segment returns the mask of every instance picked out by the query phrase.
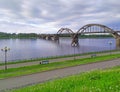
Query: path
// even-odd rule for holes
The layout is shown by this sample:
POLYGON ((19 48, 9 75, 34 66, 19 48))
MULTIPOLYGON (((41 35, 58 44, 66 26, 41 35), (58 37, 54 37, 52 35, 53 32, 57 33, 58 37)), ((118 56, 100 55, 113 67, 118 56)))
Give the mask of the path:
MULTIPOLYGON (((36 65, 39 64, 40 61, 36 61, 34 62, 26 62, 22 63, 14 64, 7 65, 8 68, 14 68, 26 66, 36 65)), ((67 60, 73 60, 74 58, 74 56, 72 57, 61 58, 55 59, 49 59, 50 63, 53 62, 61 62, 67 60)), ((75 56, 75 59, 86 58, 91 56, 89 55, 84 55, 80 56, 75 56)), ((108 54, 109 56, 110 52, 106 52, 108 53, 101 53, 97 54, 97 56, 106 55, 108 54)), ((1 67, 0 65, 0 70, 5 68, 5 66, 3 64, 1 67)), ((115 54, 120 53, 120 51, 118 52, 119 51, 115 52, 112 52, 112 54, 114 54, 117 53, 115 54)))
POLYGON ((111 67, 115 66, 120 65, 120 59, 116 59, 114 60, 106 61, 94 63, 82 65, 72 67, 68 67, 66 68, 53 70, 39 73, 28 75, 24 76, 16 77, 5 79, 0 80, 0 91, 2 92, 2 90, 8 89, 17 88, 29 85, 43 82, 57 78, 58 78, 70 75, 76 74, 87 71, 98 69, 102 69, 111 67))

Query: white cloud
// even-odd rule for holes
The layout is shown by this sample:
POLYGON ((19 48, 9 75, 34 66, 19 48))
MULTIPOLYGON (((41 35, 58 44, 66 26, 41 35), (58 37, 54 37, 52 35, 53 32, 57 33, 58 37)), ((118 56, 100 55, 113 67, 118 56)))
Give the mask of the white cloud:
POLYGON ((68 27, 72 29, 73 30, 77 30, 84 25, 91 23, 98 23, 108 25, 118 25, 120 24, 119 20, 120 16, 120 12, 119 8, 120 4, 118 0, 91 0, 89 1, 81 0, 39 0, 0 0, 0 31, 9 32, 24 32, 29 33, 27 32, 44 33, 55 33, 62 27, 68 27))

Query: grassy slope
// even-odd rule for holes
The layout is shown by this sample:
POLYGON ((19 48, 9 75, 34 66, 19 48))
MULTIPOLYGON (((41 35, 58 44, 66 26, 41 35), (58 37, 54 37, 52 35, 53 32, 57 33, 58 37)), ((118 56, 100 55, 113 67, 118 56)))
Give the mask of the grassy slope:
POLYGON ((14 92, 120 92, 120 66, 118 66, 118 67, 110 69, 104 70, 98 70, 90 72, 83 73, 81 74, 75 75, 68 77, 67 77, 60 79, 55 80, 46 82, 47 83, 39 84, 35 85, 26 87, 21 89, 11 91, 14 92))
POLYGON ((120 58, 120 54, 116 54, 114 55, 110 55, 100 56, 93 58, 88 58, 80 59, 73 61, 75 60, 71 60, 62 62, 56 62, 44 65, 38 65, 28 66, 17 68, 13 68, 5 70, 7 71, 3 70, 0 70, 0 79, 7 78, 11 77, 24 75, 29 74, 40 72, 54 69, 62 68, 72 66, 76 66, 77 65, 90 63, 94 62, 98 62, 102 61, 107 60, 118 58, 120 58))

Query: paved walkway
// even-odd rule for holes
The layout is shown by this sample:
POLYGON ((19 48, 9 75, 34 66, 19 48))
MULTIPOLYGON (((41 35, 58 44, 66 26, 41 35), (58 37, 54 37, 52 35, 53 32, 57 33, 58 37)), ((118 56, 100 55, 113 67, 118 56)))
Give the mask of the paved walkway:
MULTIPOLYGON (((39 64, 40 61, 36 61, 34 62, 26 62, 22 63, 14 64, 7 65, 8 68, 14 68, 26 66, 36 65, 39 64)), ((72 57, 61 58, 55 59, 49 59, 50 63, 53 62, 61 62, 67 60, 74 60, 74 56, 72 57)), ((91 56, 89 55, 85 55, 81 56, 75 56, 75 59, 86 58, 91 56)), ((100 53, 96 55, 98 56, 106 55, 110 54, 110 53, 110 52, 105 53, 100 53)), ((3 64, 1 67, 0 65, 0 70, 5 68, 5 66, 3 64)), ((112 52, 111 53, 111 54, 114 54, 117 53, 115 54, 120 53, 120 51, 118 52, 119 51, 115 52, 112 52)))
POLYGON ((0 92, 1 92, 6 89, 18 88, 21 87, 34 84, 43 82, 57 78, 58 78, 71 75, 76 74, 87 71, 98 69, 102 69, 111 67, 115 66, 120 65, 120 59, 116 59, 114 60, 106 61, 94 63, 82 65, 72 67, 68 67, 66 68, 53 70, 39 73, 29 75, 17 77, 5 79, 0 80, 0 92))

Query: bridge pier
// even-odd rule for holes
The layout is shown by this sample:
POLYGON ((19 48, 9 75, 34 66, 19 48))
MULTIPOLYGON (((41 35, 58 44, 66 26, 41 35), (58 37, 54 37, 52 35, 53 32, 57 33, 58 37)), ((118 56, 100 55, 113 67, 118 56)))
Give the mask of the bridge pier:
POLYGON ((120 37, 118 38, 116 38, 116 48, 119 49, 120 49, 120 37))
POLYGON ((51 36, 50 35, 46 36, 45 40, 46 39, 47 40, 51 40, 51 36))
POLYGON ((72 38, 72 41, 71 46, 74 46, 72 47, 76 46, 75 47, 80 45, 79 44, 78 34, 76 35, 75 33, 72 38))
POLYGON ((58 35, 54 35, 53 38, 54 41, 59 41, 59 36, 58 35))

